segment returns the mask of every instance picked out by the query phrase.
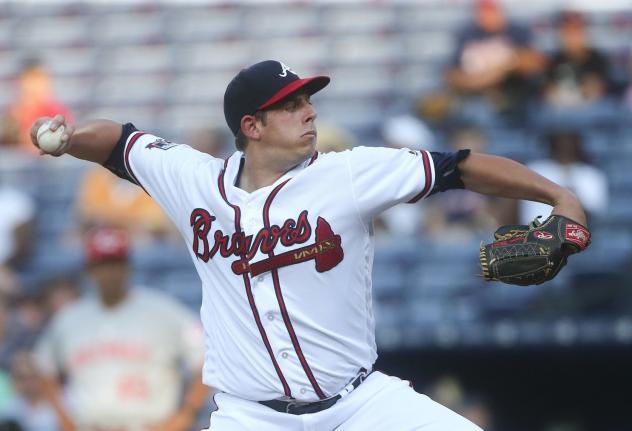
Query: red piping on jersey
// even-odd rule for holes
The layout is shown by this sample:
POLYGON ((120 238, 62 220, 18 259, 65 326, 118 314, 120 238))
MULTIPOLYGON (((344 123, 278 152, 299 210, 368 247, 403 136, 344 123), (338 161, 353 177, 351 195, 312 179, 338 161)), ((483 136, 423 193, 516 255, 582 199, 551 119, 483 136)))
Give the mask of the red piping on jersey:
POLYGON ((318 157, 319 153, 316 151, 311 158, 309 163, 308 164, 309 167, 318 157))
POLYGON ((137 132, 129 141, 125 150, 124 158, 124 162, 126 169, 130 175, 139 186, 149 195, 149 194, 143 186, 139 181, 133 172, 130 165, 129 160, 129 154, 133 146, 136 142, 141 136, 146 134, 142 132, 137 132))
MULTIPOLYGON (((271 345, 261 321, 257 307, 253 296, 248 273, 243 275, 243 279, 247 297, 254 318, 262 339, 270 357, 276 372, 282 384, 285 396, 291 397, 291 391, 274 355, 271 345)), ((240 219, 240 210, 239 206, 230 203, 227 198, 224 186, 224 176, 228 162, 228 158, 225 162, 224 168, 218 178, 218 184, 221 195, 223 199, 235 212, 235 228, 236 232, 241 232, 240 219)), ((247 256, 241 255, 242 259, 247 260, 247 256)))
MULTIPOLYGON (((282 317, 296 353, 307 377, 316 393, 321 400, 327 398, 318 384, 305 358, 294 330, 284 301, 279 280, 278 269, 272 269, 271 271, 275 292, 280 309, 282 317)), ((263 213, 264 229, 270 229, 269 211, 272 202, 280 190, 291 178, 277 185, 267 198, 263 208, 263 213)), ((267 254, 271 259, 275 256, 272 250, 267 254)))
POLYGON ((425 177, 425 182, 424 187, 421 192, 407 203, 415 203, 419 200, 427 195, 431 188, 432 184, 432 175, 429 157, 427 151, 421 151, 422 158, 425 177))

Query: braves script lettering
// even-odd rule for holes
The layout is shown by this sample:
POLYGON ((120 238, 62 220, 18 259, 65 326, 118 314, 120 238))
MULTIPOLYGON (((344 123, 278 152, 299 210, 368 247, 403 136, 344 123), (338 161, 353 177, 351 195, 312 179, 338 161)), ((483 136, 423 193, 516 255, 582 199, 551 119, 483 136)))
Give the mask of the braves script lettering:
POLYGON ((259 249, 264 254, 271 253, 279 242, 286 247, 306 242, 312 234, 312 229, 307 217, 307 211, 301 212, 296 220, 292 219, 287 219, 282 226, 272 225, 269 229, 263 228, 255 235, 247 235, 243 232, 234 232, 229 236, 219 229, 214 232, 212 237, 214 241, 212 247, 209 243, 208 235, 211 230, 212 224, 217 218, 204 209, 197 208, 191 212, 190 225, 193 231, 193 250, 198 258, 207 263, 218 251, 221 256, 227 258, 231 256, 235 256, 249 260, 253 258, 259 249))
POLYGON ((211 235, 214 242, 211 247, 208 236, 215 218, 205 209, 197 208, 191 212, 190 222, 193 232, 193 250, 198 258, 207 263, 218 252, 223 257, 237 256, 239 259, 232 262, 231 268, 235 274, 240 275, 247 273, 253 276, 283 267, 309 261, 314 261, 316 271, 321 272, 327 271, 338 265, 344 258, 340 235, 334 233, 329 224, 324 218, 318 217, 315 232, 315 242, 277 255, 273 254, 273 250, 279 242, 286 247, 304 243, 311 237, 312 229, 308 219, 308 211, 302 211, 296 219, 287 219, 282 226, 274 225, 267 229, 263 228, 255 235, 246 235, 242 232, 236 232, 229 236, 218 229, 211 235), (269 256, 252 264, 250 260, 257 254, 257 250, 269 256))

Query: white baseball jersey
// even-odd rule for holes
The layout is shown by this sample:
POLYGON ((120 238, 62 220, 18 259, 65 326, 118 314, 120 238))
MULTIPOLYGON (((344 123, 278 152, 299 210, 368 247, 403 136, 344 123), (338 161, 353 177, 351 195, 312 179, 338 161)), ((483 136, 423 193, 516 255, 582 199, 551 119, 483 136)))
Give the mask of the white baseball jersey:
POLYGON ((309 402, 337 394, 361 368, 370 369, 377 358, 371 296, 371 276, 373 256, 372 219, 383 210, 400 202, 414 202, 432 193, 439 166, 430 152, 360 147, 341 153, 317 154, 287 172, 273 184, 250 193, 234 186, 244 155, 238 151, 225 161, 140 131, 127 124, 117 150, 106 164, 112 171, 139 184, 153 197, 175 223, 185 240, 203 284, 202 319, 206 341, 204 382, 217 389, 247 400, 267 400, 288 396, 309 402))
POLYGON ((35 360, 44 372, 55 375, 63 371, 68 377, 68 394, 71 412, 80 429, 88 427, 100 427, 106 429, 121 427, 129 430, 144 429, 143 425, 152 425, 174 413, 178 409, 182 378, 180 374, 182 363, 193 372, 198 372, 202 364, 202 332, 197 317, 183 306, 164 294, 149 290, 133 288, 124 302, 111 309, 104 307, 96 296, 88 296, 65 308, 57 315, 35 348, 35 360))

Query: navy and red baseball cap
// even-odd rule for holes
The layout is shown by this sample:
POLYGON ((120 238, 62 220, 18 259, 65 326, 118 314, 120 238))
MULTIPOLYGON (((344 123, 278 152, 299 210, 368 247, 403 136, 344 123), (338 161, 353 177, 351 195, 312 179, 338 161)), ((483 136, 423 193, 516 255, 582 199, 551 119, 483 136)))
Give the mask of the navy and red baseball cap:
POLYGON ((311 95, 323 89, 330 81, 329 76, 318 76, 306 78, 301 78, 287 66, 281 62, 273 60, 266 60, 241 70, 228 85, 224 97, 224 112, 226 121, 232 132, 236 136, 241 127, 241 119, 246 115, 253 115, 257 111, 268 107, 301 89, 305 90, 311 95))

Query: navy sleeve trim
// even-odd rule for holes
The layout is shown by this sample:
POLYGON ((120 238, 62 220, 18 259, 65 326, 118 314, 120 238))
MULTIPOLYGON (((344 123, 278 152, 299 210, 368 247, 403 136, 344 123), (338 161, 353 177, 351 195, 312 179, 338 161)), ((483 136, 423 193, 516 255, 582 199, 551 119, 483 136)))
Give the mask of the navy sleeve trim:
POLYGON ((106 168, 119 177, 129 181, 137 185, 139 185, 138 181, 133 176, 126 168, 126 153, 125 149, 128 138, 135 132, 139 131, 132 123, 127 123, 122 126, 122 134, 107 160, 103 165, 106 168))
POLYGON ((459 163, 470 155, 471 151, 472 150, 467 149, 452 153, 438 152, 431 152, 435 168, 435 183, 433 188, 429 195, 453 189, 463 189, 465 186, 461 178, 461 173, 458 167, 459 163))

